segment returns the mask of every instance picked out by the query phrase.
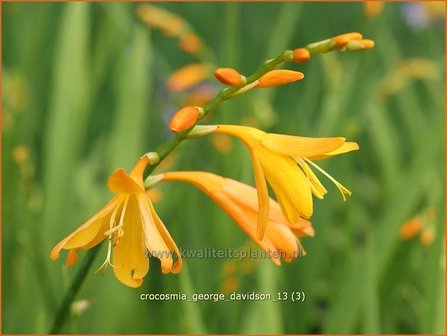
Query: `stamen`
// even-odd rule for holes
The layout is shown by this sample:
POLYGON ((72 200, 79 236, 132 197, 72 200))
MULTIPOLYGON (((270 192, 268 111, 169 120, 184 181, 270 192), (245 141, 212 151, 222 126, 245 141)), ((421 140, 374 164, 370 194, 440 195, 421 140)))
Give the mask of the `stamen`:
POLYGON ((120 218, 120 220, 117 226, 116 227, 118 231, 116 238, 115 236, 115 241, 114 246, 117 246, 121 237, 124 235, 124 230, 123 232, 122 228, 124 224, 123 222, 124 220, 124 216, 127 208, 129 197, 130 196, 126 196, 120 218))
POLYGON ((327 191, 318 178, 313 172, 311 169, 301 157, 294 157, 294 158, 297 163, 302 169, 304 172, 310 183, 311 189, 313 194, 317 197, 323 200, 325 193, 326 195, 327 191))
POLYGON ((349 196, 353 193, 345 187, 331 176, 321 168, 313 162, 310 160, 306 158, 304 158, 304 160, 320 171, 322 173, 334 183, 342 195, 343 200, 346 201, 346 196, 344 195, 349 195, 349 196))
POLYGON ((110 219, 109 226, 110 229, 105 232, 104 235, 109 235, 109 239, 111 239, 112 238, 110 234, 108 232, 113 229, 114 224, 115 222, 115 218, 119 209, 121 205, 122 201, 121 201, 115 208, 112 214, 110 219))
POLYGON ((298 238, 297 242, 298 248, 298 253, 297 258, 301 258, 307 255, 307 253, 303 247, 300 240, 298 238))
POLYGON ((110 229, 105 232, 104 235, 109 236, 109 239, 111 239, 111 235, 121 229, 121 227, 122 226, 118 225, 110 229))
POLYGON ((118 266, 113 265, 111 261, 112 242, 112 240, 109 240, 108 245, 108 250, 105 261, 103 263, 95 272, 96 273, 100 272, 104 274, 104 273, 109 265, 114 268, 118 266))
POLYGON ((111 261, 112 252, 112 248, 117 245, 120 238, 124 235, 124 231, 122 230, 124 217, 126 210, 128 202, 129 196, 126 196, 123 201, 122 201, 117 205, 112 214, 109 224, 109 229, 103 234, 109 237, 108 248, 107 254, 105 260, 95 273, 99 272, 104 273, 109 265, 114 268, 118 266, 113 265, 111 261), (124 203, 122 208, 118 225, 114 225, 116 221, 115 220, 119 209, 122 203, 124 203), (113 238, 113 233, 118 232, 114 240, 113 238))

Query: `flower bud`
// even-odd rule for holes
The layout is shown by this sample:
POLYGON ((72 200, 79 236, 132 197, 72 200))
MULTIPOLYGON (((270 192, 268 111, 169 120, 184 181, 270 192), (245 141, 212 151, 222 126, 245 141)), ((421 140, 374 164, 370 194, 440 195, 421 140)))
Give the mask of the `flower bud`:
POLYGON ((170 130, 176 133, 179 132, 184 131, 190 128, 195 125, 200 118, 201 117, 199 109, 193 106, 187 106, 177 111, 174 115, 169 124, 170 130))
POLYGON ((304 48, 293 49, 293 59, 292 59, 294 62, 301 63, 307 62, 310 58, 310 53, 308 49, 304 48))
POLYGON ((300 80, 304 78, 304 74, 300 72, 289 70, 272 70, 261 77, 259 82, 256 87, 259 88, 265 88, 274 86, 281 85, 300 80))
POLYGON ((345 47, 350 41, 360 40, 364 37, 359 33, 353 32, 351 33, 347 33, 336 36, 331 38, 332 41, 335 42, 335 48, 338 49, 345 47))
POLYGON ((352 40, 348 42, 346 46, 341 50, 343 51, 354 51, 365 50, 373 48, 375 43, 373 40, 365 39, 361 40, 352 40))
POLYGON ((214 72, 214 76, 215 76, 217 80, 226 85, 233 86, 240 86, 245 84, 246 82, 246 78, 233 68, 219 68, 214 72))

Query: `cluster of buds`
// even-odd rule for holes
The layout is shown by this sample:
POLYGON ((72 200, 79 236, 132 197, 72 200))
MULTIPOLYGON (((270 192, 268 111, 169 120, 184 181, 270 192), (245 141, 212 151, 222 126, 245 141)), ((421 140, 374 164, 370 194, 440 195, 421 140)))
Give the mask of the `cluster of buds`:
POLYGON ((345 51, 354 51, 365 50, 370 49, 374 47, 374 41, 367 39, 363 39, 362 34, 354 32, 353 33, 349 33, 338 35, 334 37, 307 45, 306 48, 309 52, 313 54, 320 53, 324 53, 336 50, 345 51))

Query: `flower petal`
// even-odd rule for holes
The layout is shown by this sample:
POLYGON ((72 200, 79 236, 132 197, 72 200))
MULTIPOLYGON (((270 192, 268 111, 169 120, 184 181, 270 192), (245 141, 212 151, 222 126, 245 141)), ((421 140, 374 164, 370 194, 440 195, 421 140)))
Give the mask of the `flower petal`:
POLYGON ((70 249, 67 256, 66 261, 66 263, 67 267, 71 267, 75 265, 78 259, 77 252, 77 250, 75 249, 70 249))
POLYGON ((166 228, 164 224, 156 213, 154 208, 149 198, 146 194, 148 204, 153 218, 157 228, 168 248, 171 253, 175 253, 177 255, 177 259, 172 266, 170 271, 175 274, 179 273, 182 268, 182 259, 181 254, 175 242, 166 228))
POLYGON ((171 253, 166 244, 156 225, 155 220, 150 209, 149 200, 144 193, 138 193, 136 196, 138 201, 138 205, 144 234, 144 238, 146 247, 153 257, 155 257, 159 259, 161 263, 161 269, 164 274, 168 273, 172 270, 173 261, 171 253))
POLYGON ((310 218, 313 212, 313 202, 310 184, 302 170, 298 168, 296 164, 291 158, 274 153, 265 149, 260 149, 258 152, 265 175, 274 192, 286 218, 291 223, 295 222, 301 217, 310 218))
POLYGON ((303 137, 297 136, 285 135, 268 133, 261 141, 261 144, 266 148, 279 154, 291 156, 301 156, 306 157, 323 155, 336 149, 342 146, 346 139, 342 137, 320 138, 303 137))
MULTIPOLYGON (((213 199, 254 242, 265 251, 269 253, 273 253, 277 251, 273 243, 269 237, 265 234, 263 239, 259 240, 256 233, 257 231, 257 213, 237 204, 233 200, 223 193, 216 193, 209 196, 213 199)), ((280 265, 280 259, 273 254, 271 259, 275 264, 280 265)))
POLYGON ((137 202, 135 197, 129 197, 125 214, 123 220, 123 228, 124 234, 120 239, 118 244, 113 249, 113 270, 119 281, 130 287, 139 287, 143 283, 143 279, 149 270, 149 261, 147 257, 141 221, 138 208, 137 202))
POLYGON ((96 237, 101 236, 101 229, 103 229, 107 221, 103 221, 102 219, 107 216, 110 215, 114 208, 121 202, 121 198, 118 196, 116 196, 103 208, 86 222, 60 242, 54 247, 50 254, 50 258, 54 260, 58 259, 60 252, 63 248, 66 249, 72 249, 81 248, 91 243, 96 237))
POLYGON ((118 168, 110 177, 108 181, 108 186, 111 191, 116 193, 133 194, 138 192, 145 191, 130 175, 126 173, 124 169, 118 168))
POLYGON ((316 156, 312 156, 308 157, 309 159, 314 161, 328 158, 341 154, 348 153, 346 152, 354 151, 359 149, 359 145, 355 142, 345 142, 343 145, 338 148, 323 155, 316 156))
POLYGON ((269 207, 270 203, 267 186, 262 166, 259 158, 256 153, 255 149, 250 151, 252 159, 253 166, 256 184, 257 196, 258 201, 257 238, 262 241, 268 222, 269 218, 269 207))
POLYGON ((297 242, 297 239, 290 229, 287 226, 278 224, 271 224, 267 229, 267 233, 273 242, 276 248, 281 254, 282 259, 284 259, 289 262, 295 259, 299 256, 298 252, 299 250, 297 242))

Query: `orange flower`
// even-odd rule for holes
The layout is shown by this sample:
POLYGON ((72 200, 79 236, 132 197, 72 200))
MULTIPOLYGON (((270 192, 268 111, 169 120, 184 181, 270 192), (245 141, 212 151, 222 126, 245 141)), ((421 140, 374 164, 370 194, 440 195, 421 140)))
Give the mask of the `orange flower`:
POLYGON ((219 68, 214 72, 214 76, 215 76, 217 80, 224 84, 231 86, 240 86, 245 84, 246 80, 245 76, 242 76, 239 72, 234 69, 230 68, 219 68))
POLYGON ((143 172, 149 161, 148 157, 144 156, 137 163, 129 175, 121 168, 117 169, 110 177, 108 183, 109 189, 117 194, 108 204, 86 222, 55 246, 51 252, 50 259, 57 260, 62 249, 68 250, 67 265, 72 266, 77 260, 77 249, 89 249, 95 246, 107 238, 108 242, 108 251, 106 259, 100 269, 104 269, 111 264, 116 277, 124 284, 130 287, 140 287, 144 277, 148 273, 149 265, 148 252, 160 259, 162 273, 177 273, 181 270, 182 262, 180 253, 175 243, 161 220, 156 213, 148 196, 145 191, 143 184, 143 172), (178 259, 174 262, 172 257, 175 253, 178 259), (113 265, 111 260, 113 256, 113 265))
POLYGON ((168 172, 161 175, 160 180, 165 181, 181 181, 193 184, 206 194, 228 214, 255 243, 268 253, 274 263, 279 265, 281 258, 288 262, 305 254, 298 237, 313 236, 314 232, 310 222, 306 220, 300 219, 293 223, 289 223, 283 215, 277 202, 269 198, 270 212, 268 218, 268 223, 263 239, 257 239, 258 200, 256 189, 252 187, 231 179, 226 178, 206 172, 188 172, 168 172))
POLYGON ((281 85, 300 80, 304 78, 304 74, 300 72, 289 70, 272 70, 263 75, 259 80, 260 82, 255 86, 258 88, 265 88, 274 86, 281 85))
POLYGON ((188 106, 181 109, 175 113, 169 124, 170 130, 177 133, 178 132, 184 131, 194 126, 200 118, 201 114, 203 115, 203 109, 200 108, 201 111, 199 111, 199 108, 192 106, 188 106))
POLYGON ((210 69, 208 65, 201 63, 195 63, 183 67, 171 74, 167 81, 167 86, 171 92, 180 92, 185 90, 195 85, 208 78, 210 74, 210 69))

